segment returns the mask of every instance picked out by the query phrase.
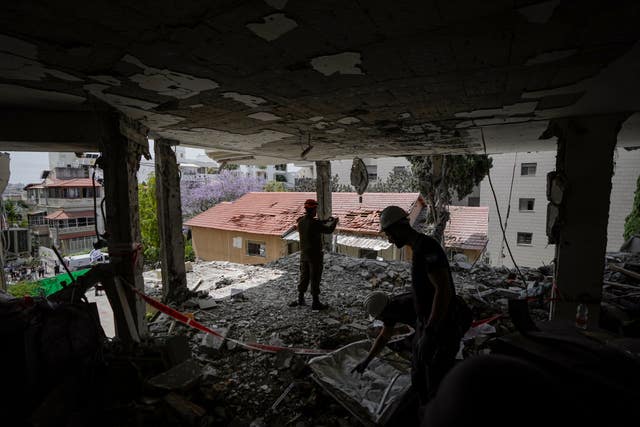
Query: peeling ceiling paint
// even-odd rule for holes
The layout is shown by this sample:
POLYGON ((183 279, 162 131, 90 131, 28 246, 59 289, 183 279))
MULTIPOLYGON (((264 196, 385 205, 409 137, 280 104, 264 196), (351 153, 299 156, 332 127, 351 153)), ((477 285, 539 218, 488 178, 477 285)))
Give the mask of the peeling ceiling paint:
POLYGON ((173 115, 157 113, 127 106, 122 106, 118 109, 130 117, 140 121, 149 128, 154 129, 162 128, 176 125, 184 120, 184 118, 173 115))
POLYGON ((255 108, 262 104, 268 102, 263 98, 251 95, 246 94, 242 94, 235 92, 225 92, 221 94, 223 97, 232 99, 245 105, 251 108, 255 108))
POLYGON ((358 123, 361 121, 356 117, 345 117, 338 120, 337 119, 337 123, 348 125, 358 123))
POLYGON ((40 107, 91 111, 97 103, 84 101, 83 95, 92 95, 150 127, 150 131, 180 140, 183 145, 213 149, 221 146, 216 137, 225 140, 224 152, 263 158, 300 158, 300 135, 310 134, 315 141, 309 160, 369 156, 478 151, 478 126, 491 127, 508 150, 516 146, 527 124, 558 117, 640 111, 640 30, 635 19, 640 13, 640 2, 629 0, 610 2, 535 1, 478 3, 472 0, 439 3, 411 0, 387 6, 379 2, 308 3, 267 0, 256 2, 186 2, 176 9, 171 0, 157 0, 152 8, 123 9, 86 2, 67 8, 34 8, 26 2, 5 2, 0 5, 4 36, 0 36, 0 80, 11 90, 0 90, 0 108, 24 103, 40 107), (280 132, 272 142, 272 132, 280 132))
POLYGON ((160 131, 160 134, 165 137, 189 143, 195 146, 205 146, 232 149, 235 151, 245 151, 259 148, 268 143, 279 141, 286 138, 293 137, 294 135, 287 133, 270 130, 263 130, 259 132, 251 134, 240 134, 205 128, 195 128, 188 130, 183 130, 173 129, 160 131))
POLYGON ((140 109, 147 110, 151 109, 157 106, 158 104, 153 103, 139 99, 126 97, 124 96, 103 92, 111 86, 94 83, 96 84, 87 84, 83 86, 84 89, 96 97, 116 107, 124 106, 140 108, 140 109))
POLYGON ((12 37, 5 35, 0 34, 0 51, 9 53, 26 58, 33 59, 37 59, 38 51, 37 46, 31 43, 12 37))
POLYGON ((336 73, 341 74, 347 74, 362 75, 363 73, 359 66, 361 62, 361 54, 356 52, 344 52, 339 54, 316 57, 311 60, 311 64, 314 69, 327 77, 336 73))
POLYGON ((24 80, 39 81, 44 79, 48 75, 62 80, 71 81, 82 81, 82 79, 61 71, 45 67, 38 62, 25 58, 7 53, 0 52, 0 77, 11 80, 24 80))
POLYGON ((128 78, 137 83, 142 88, 153 91, 159 94, 180 99, 185 99, 198 94, 201 92, 218 88, 219 84, 209 79, 199 78, 166 69, 161 70, 153 67, 148 67, 136 58, 130 55, 125 55, 121 60, 135 65, 144 70, 144 74, 136 74, 128 78))
POLYGON ((288 1, 289 0, 265 0, 265 3, 276 9, 281 10, 285 7, 288 1))
POLYGON ((550 0, 542 3, 524 7, 518 9, 518 12, 526 18, 530 23, 543 24, 548 22, 551 18, 555 9, 558 5, 560 1, 558 0, 550 0))
POLYGON ((577 49, 568 49, 566 50, 562 50, 547 52, 538 55, 529 59, 524 65, 531 65, 540 64, 557 61, 571 56, 577 53, 577 49))
POLYGON ((276 115, 272 114, 268 112, 259 112, 248 115, 248 117, 258 120, 263 121, 270 121, 281 120, 282 118, 276 115))
POLYGON ((298 25, 295 21, 287 17, 282 13, 276 13, 263 17, 264 23, 251 23, 246 25, 246 27, 258 36, 268 41, 273 41, 297 27, 298 25))
POLYGON ((111 76, 103 75, 95 75, 93 76, 88 76, 92 79, 100 82, 106 84, 113 86, 119 86, 121 85, 121 81, 111 76))
POLYGON ((456 117, 465 118, 482 118, 496 116, 500 117, 505 116, 531 114, 534 112, 538 102, 525 102, 508 105, 495 109, 486 109, 459 113, 455 114, 456 117))

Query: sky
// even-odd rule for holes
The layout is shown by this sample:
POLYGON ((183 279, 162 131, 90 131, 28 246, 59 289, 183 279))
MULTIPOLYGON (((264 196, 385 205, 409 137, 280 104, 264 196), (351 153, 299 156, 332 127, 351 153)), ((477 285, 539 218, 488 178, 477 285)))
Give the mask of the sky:
POLYGON ((10 174, 9 183, 20 183, 25 184, 39 182, 42 171, 49 168, 48 153, 42 152, 9 152, 10 158, 10 174))
MULTIPOLYGON (((43 170, 49 169, 48 152, 9 152, 10 156, 10 174, 9 183, 20 183, 25 184, 39 182, 43 170)), ((204 150, 200 149, 186 148, 186 157, 193 158, 200 154, 204 154, 204 150)))

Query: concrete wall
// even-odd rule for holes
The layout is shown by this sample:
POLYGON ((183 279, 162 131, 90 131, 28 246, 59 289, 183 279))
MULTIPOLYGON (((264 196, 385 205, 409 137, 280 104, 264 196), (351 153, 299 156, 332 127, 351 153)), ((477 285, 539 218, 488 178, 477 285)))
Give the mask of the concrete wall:
POLYGON ((273 261, 285 255, 287 250, 286 243, 282 238, 278 236, 264 235, 199 227, 192 227, 193 248, 198 258, 207 261, 217 260, 222 261, 227 261, 244 264, 260 264, 273 261), (256 242, 263 242, 266 246, 265 256, 251 256, 247 254, 247 244, 249 241, 256 242), (238 238, 239 247, 234 246, 234 240, 238 238))
MULTIPOLYGON (((555 254, 555 246, 547 244, 546 229, 546 174, 555 169, 555 151, 493 155, 491 174, 504 224, 507 212, 509 193, 514 162, 516 167, 514 179, 510 213, 507 223, 506 235, 517 263, 521 265, 535 267, 550 263, 555 254), (521 163, 537 163, 536 176, 521 176, 521 163), (519 211, 519 198, 535 198, 534 211, 519 211), (532 232, 532 245, 517 244, 517 232, 532 232)), ((631 210, 636 181, 640 172, 640 150, 630 151, 618 148, 615 155, 616 163, 614 171, 610 204, 607 251, 617 251, 623 242, 624 220, 631 210)), ((504 258, 500 256, 502 235, 499 226, 496 208, 488 181, 486 177, 481 184, 481 206, 489 206, 489 242, 487 249, 492 264, 512 266, 506 247, 504 247, 504 258)), ((587 214, 591 201, 585 200, 584 209, 587 214)))

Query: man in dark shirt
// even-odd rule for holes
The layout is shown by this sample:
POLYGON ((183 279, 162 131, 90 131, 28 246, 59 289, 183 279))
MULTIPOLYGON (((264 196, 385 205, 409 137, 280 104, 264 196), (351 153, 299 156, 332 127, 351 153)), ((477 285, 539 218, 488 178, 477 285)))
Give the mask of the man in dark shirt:
POLYGON ((454 284, 446 255, 440 244, 436 240, 417 231, 411 227, 405 211, 397 206, 389 206, 381 212, 380 219, 381 231, 385 232, 389 241, 400 248, 406 245, 412 249, 412 287, 416 316, 416 332, 413 345, 412 368, 412 385, 418 393, 422 404, 426 403, 435 393, 441 380, 454 364, 460 341, 463 335, 471 324, 471 312, 462 299, 456 296, 454 284))
POLYGON ((302 305, 306 305, 305 298, 305 293, 311 284, 310 292, 313 298, 312 307, 313 310, 320 310, 328 308, 327 304, 322 304, 319 299, 321 278, 323 267, 323 259, 322 234, 331 234, 335 229, 339 219, 331 217, 327 220, 320 220, 315 218, 317 211, 318 202, 312 199, 305 200, 304 206, 306 214, 297 220, 297 228, 300 239, 300 279, 298 287, 298 300, 291 303, 290 306, 302 305))
POLYGON ((368 354, 366 358, 353 368, 351 372, 356 372, 363 373, 373 359, 379 354, 393 336, 394 330, 397 323, 403 323, 415 327, 416 315, 414 307, 413 297, 410 293, 390 297, 384 292, 378 291, 370 294, 365 298, 364 305, 365 311, 374 318, 383 322, 383 326, 368 354))

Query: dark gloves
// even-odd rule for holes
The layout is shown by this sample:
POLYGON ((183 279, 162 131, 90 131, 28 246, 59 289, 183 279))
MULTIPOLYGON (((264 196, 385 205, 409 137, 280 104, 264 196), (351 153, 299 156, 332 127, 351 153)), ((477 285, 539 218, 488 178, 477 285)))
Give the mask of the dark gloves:
POLYGON ((361 374, 367 369, 369 362, 369 361, 365 359, 356 365, 351 371, 351 373, 357 372, 361 374))

